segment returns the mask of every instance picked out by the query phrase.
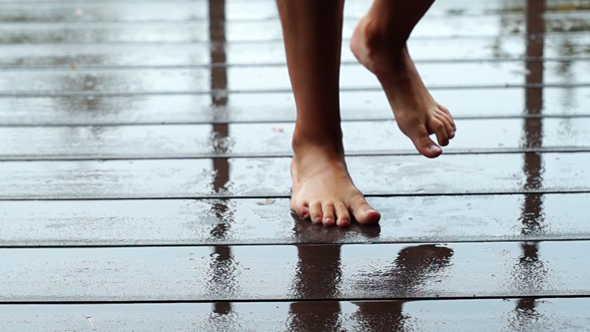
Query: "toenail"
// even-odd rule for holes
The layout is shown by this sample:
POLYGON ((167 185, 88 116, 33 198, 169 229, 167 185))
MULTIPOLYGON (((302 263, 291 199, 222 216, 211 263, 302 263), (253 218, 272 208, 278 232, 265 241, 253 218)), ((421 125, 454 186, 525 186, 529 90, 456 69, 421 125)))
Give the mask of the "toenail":
POLYGON ((373 212, 377 212, 376 211, 372 209, 368 209, 364 211, 365 215, 367 215, 373 212))
POLYGON ((324 223, 329 223, 333 222, 333 219, 329 217, 324 220, 326 222, 324 223))
POLYGON ((321 217, 317 216, 319 217, 315 217, 313 221, 315 222, 313 223, 321 223, 321 217))
POLYGON ((432 152, 437 153, 442 151, 441 148, 435 145, 433 145, 429 147, 429 150, 432 152))
POLYGON ((308 213, 307 215, 306 213, 304 216, 303 214, 303 219, 308 219, 309 217, 308 213))

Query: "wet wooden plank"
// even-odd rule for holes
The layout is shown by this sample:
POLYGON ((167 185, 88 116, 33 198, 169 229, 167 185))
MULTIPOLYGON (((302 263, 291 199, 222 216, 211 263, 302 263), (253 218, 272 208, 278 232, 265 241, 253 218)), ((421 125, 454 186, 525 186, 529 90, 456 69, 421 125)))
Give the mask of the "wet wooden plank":
POLYGON ((590 245, 587 241, 512 243, 455 243, 447 245, 417 245, 381 244, 366 245, 244 246, 136 248, 4 249, 0 250, 0 279, 6 287, 0 296, 2 302, 22 302, 165 301, 221 301, 324 299, 398 299, 503 297, 589 295, 590 291, 590 280, 585 277, 590 271, 590 265, 585 257, 590 245))
MULTIPOLYGON (((125 22, 71 22, 49 23, 20 23, 0 24, 0 44, 44 43, 57 44, 127 43, 180 42, 203 42, 209 40, 209 23, 204 21, 187 21, 181 22, 167 21, 129 23, 125 22)), ((504 25, 498 23, 499 17, 495 15, 487 16, 441 16, 422 21, 413 31, 412 38, 424 38, 429 39, 467 37, 498 37, 525 33, 525 21, 522 15, 513 16, 512 20, 507 19, 504 25)), ((254 23, 247 21, 226 22, 226 40, 232 42, 247 42, 281 40, 282 32, 279 20, 273 19, 254 23)), ((548 26, 548 33, 571 34, 581 34, 575 29, 567 30, 568 26, 564 23, 572 16, 562 15, 561 19, 548 26)), ((356 19, 344 20, 343 36, 349 39, 357 23, 356 19)), ((577 14, 577 25, 584 26, 590 21, 590 14, 577 14)))
MULTIPOLYGON (((158 1, 136 2, 113 2, 109 3, 93 1, 95 2, 71 3, 64 2, 32 3, 27 2, 4 4, 0 16, 0 23, 19 23, 23 22, 32 23, 90 22, 134 22, 157 21, 203 21, 209 19, 207 1, 180 1, 168 2, 158 1)), ((227 1, 225 5, 226 13, 226 18, 228 22, 244 20, 255 22, 267 20, 278 20, 278 15, 275 3, 271 1, 261 1, 239 2, 227 1)), ((345 17, 353 17, 358 19, 361 14, 361 10, 366 10, 366 4, 358 1, 352 1, 350 6, 346 6, 345 17)), ((444 14, 444 10, 436 6, 431 15, 444 14)), ((477 14, 482 15, 489 14, 480 9, 477 14)), ((470 8, 473 12, 478 9, 470 8)))
MULTIPOLYGON (((132 94, 185 94, 210 93, 211 87, 210 69, 179 69, 137 70, 126 68, 116 70, 112 69, 104 70, 23 71, 17 70, 4 72, 0 77, 0 93, 7 97, 23 95, 109 95, 132 94)), ((421 64, 420 69, 425 82, 431 89, 474 89, 480 87, 493 87, 502 88, 514 86, 519 87, 525 85, 525 63, 505 62, 503 63, 448 63, 443 65, 432 63, 421 64)), ((228 91, 247 93, 273 91, 286 92, 290 91, 290 83, 286 67, 240 67, 227 70, 228 91)), ((543 83, 551 85, 590 85, 590 75, 565 75, 569 72, 582 72, 588 66, 588 62, 572 62, 567 64, 568 72, 558 71, 563 64, 559 62, 545 62, 546 70, 543 83)), ((376 77, 359 64, 342 67, 340 80, 342 90, 352 90, 359 89, 380 91, 381 87, 376 77)))
MULTIPOLYGON (((208 19, 208 1, 175 1, 171 2, 157 1, 135 2, 130 1, 120 2, 89 1, 85 2, 62 2, 22 1, 16 2, 12 1, 3 4, 0 19, 0 23, 23 22, 117 22, 168 21, 191 21, 208 19)), ((514 2, 510 5, 504 4, 500 1, 490 1, 480 4, 470 4, 464 1, 448 1, 444 2, 435 2, 424 19, 428 20, 432 17, 441 16, 451 17, 458 16, 522 14, 523 2, 514 2)), ((247 20, 256 22, 262 20, 277 19, 277 10, 274 1, 254 1, 244 2, 226 1, 225 8, 227 21, 247 20)), ((344 14, 347 19, 359 19, 367 10, 371 3, 364 1, 347 1, 344 14)))
MULTIPOLYGON (((282 122, 295 120, 295 110, 292 92, 281 93, 229 94, 227 107, 211 107, 211 95, 170 95, 148 96, 96 97, 47 97, 25 98, 0 98, 0 125, 96 125, 186 123, 234 122, 282 122)), ((451 110, 455 118, 502 117, 517 117, 525 115, 526 104, 525 99, 526 89, 508 89, 438 90, 431 91, 436 99, 451 110)), ((342 118, 346 121, 359 120, 392 120, 392 112, 382 91, 346 91, 341 93, 342 118)), ((590 88, 553 88, 543 89, 544 102, 542 113, 547 116, 590 116, 590 88)))
MULTIPOLYGON (((148 66, 159 67, 208 66, 210 62, 210 46, 206 43, 179 43, 175 44, 119 44, 108 47, 101 45, 61 45, 58 49, 53 45, 35 44, 0 45, 0 67, 12 68, 17 67, 66 67, 75 66, 79 68, 93 67, 126 66, 137 67, 148 66)), ((502 38, 460 38, 441 40, 410 39, 409 45, 413 58, 417 63, 443 61, 449 62, 474 61, 512 61, 525 58, 526 41, 524 36, 509 36, 502 38)), ((235 43, 216 45, 215 48, 221 48, 225 52, 228 66, 285 65, 284 46, 280 40, 260 43, 235 43)), ((564 55, 563 37, 556 35, 548 35, 545 39, 544 59, 586 59, 590 54, 584 45, 590 43, 590 35, 569 36, 570 47, 564 55)), ((342 59, 345 64, 357 63, 346 40, 342 47, 342 59)))
MULTIPOLYGON (((52 45, 0 45, 0 66, 8 67, 68 66, 74 65, 79 68, 91 66, 168 66, 172 67, 189 66, 208 66, 210 62, 210 46, 206 43, 187 43, 183 44, 143 44, 117 45, 107 48, 101 45, 66 45, 56 48, 52 45)), ((411 41, 409 46, 412 51, 412 55, 417 62, 460 59, 464 61, 470 59, 498 61, 497 50, 492 49, 497 42, 491 38, 479 39, 454 39, 446 41, 433 41, 417 40, 411 41), (432 48, 436 48, 437 52, 432 54, 432 48)), ((284 45, 279 40, 274 42, 250 44, 234 44, 220 45, 224 50, 229 66, 250 65, 285 65, 284 45)), ((523 57, 525 44, 524 37, 513 37, 502 41, 501 50, 502 58, 514 59, 523 57)), ((348 43, 344 43, 342 49, 343 62, 357 62, 350 51, 348 43)), ((561 44, 547 51, 558 57, 561 44)), ((583 49, 578 45, 579 51, 573 51, 584 57, 583 49)))
MULTIPOLYGON (((31 3, 22 2, 18 3, 3 4, 0 13, 0 23, 50 23, 73 22, 133 22, 156 21, 199 21, 208 20, 208 5, 207 1, 141 2, 132 3, 128 1, 107 3, 103 2, 81 2, 69 3, 63 2, 31 3)), ((261 5, 252 5, 245 8, 265 8, 261 5)))
POLYGON ((495 331, 586 331, 590 320, 590 316, 585 309, 589 304, 589 298, 545 299, 522 299, 414 301, 372 301, 277 302, 166 304, 146 304, 72 305, 2 305, 0 320, 7 330, 16 331, 48 330, 53 331, 67 330, 76 331, 88 330, 94 326, 98 329, 111 330, 159 330, 182 331, 192 330, 203 331, 215 330, 234 331, 278 331, 286 329, 293 331, 308 331, 334 327, 348 331, 385 331, 389 330, 450 331, 454 330, 469 331, 484 331, 491 328, 495 331))
MULTIPOLYGON (((208 19, 208 1, 178 1, 168 2, 158 1, 136 2, 132 1, 118 2, 92 1, 83 2, 51 1, 18 1, 2 1, 2 11, 0 15, 0 22, 131 22, 154 21, 185 21, 204 20, 208 19)), ((480 15, 501 15, 505 17, 510 14, 515 15, 522 14, 525 3, 521 1, 514 2, 507 4, 500 1, 487 1, 481 4, 473 4, 463 1, 448 1, 444 2, 435 2, 424 19, 438 16, 457 17, 480 15)), ((272 1, 227 1, 225 7, 227 21, 243 20, 256 21, 272 19, 277 19, 276 4, 272 1)), ((359 19, 367 10, 371 3, 364 1, 347 1, 344 13, 347 19, 359 19)), ((554 6, 549 5, 548 11, 555 10, 554 6)), ((581 10, 584 5, 579 5, 581 10)))
MULTIPOLYGON (((158 1, 136 2, 131 1, 119 2, 91 1, 70 3, 53 1, 49 2, 16 2, 12 1, 2 4, 3 11, 0 15, 0 23, 21 23, 96 22, 134 22, 157 21, 191 21, 208 19, 208 1, 176 1, 170 2, 158 1)), ((483 4, 473 4, 463 1, 448 1, 443 3, 435 2, 424 18, 426 20, 441 17, 456 19, 474 16, 496 16, 505 19, 524 15, 525 1, 513 1, 509 3, 498 1, 489 1, 483 4)), ((225 16, 228 22, 243 21, 255 22, 279 19, 275 3, 271 1, 256 1, 244 2, 227 1, 225 5, 225 16)), ((547 7, 548 16, 584 15, 588 7, 584 3, 562 5, 549 3, 547 7)), ((344 17, 348 20, 357 20, 365 14, 370 6, 370 2, 362 1, 349 1, 345 4, 344 17)))
MULTIPOLYGON (((215 159, 146 160, 124 161, 68 161, 6 162, 0 163, 0 199, 32 199, 151 198, 238 197, 260 197, 289 196, 291 182, 288 173, 290 158, 262 158, 258 159, 215 159)), ((363 193, 371 195, 405 195, 483 193, 560 192, 584 192, 590 190, 590 153, 558 153, 532 154, 451 155, 431 161, 421 156, 348 157, 349 168, 355 181, 363 193)))
MULTIPOLYGON (((294 127, 294 123, 224 124, 222 130, 212 125, 94 126, 74 127, 0 127, 0 139, 3 143, 0 153, 0 160, 121 159, 163 158, 241 157, 264 156, 292 156, 291 140, 294 127)), ((460 133, 445 150, 446 153, 488 153, 530 151, 590 151, 590 118, 513 119, 456 120, 460 133), (534 134, 536 144, 527 144, 526 138, 534 134), (527 129, 529 136, 522 133, 527 129)), ((395 121, 343 122, 345 148, 348 155, 386 154, 415 154, 415 146, 400 132, 395 121)))
POLYGON ((273 244, 323 244, 410 243, 428 242, 435 243, 494 241, 572 240, 590 240, 590 224, 586 221, 590 211, 588 204, 589 194, 506 195, 369 198, 369 202, 383 215, 379 226, 364 227, 355 223, 348 229, 328 228, 291 216, 289 199, 169 200, 42 201, 0 201, 0 247, 72 246, 135 246, 273 244))

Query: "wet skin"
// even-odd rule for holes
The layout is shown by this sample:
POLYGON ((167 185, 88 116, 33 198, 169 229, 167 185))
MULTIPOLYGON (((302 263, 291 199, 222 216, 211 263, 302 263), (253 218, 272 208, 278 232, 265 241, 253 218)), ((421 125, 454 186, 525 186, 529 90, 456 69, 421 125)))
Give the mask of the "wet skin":
POLYGON ((341 227, 349 226, 351 222, 351 213, 357 221, 364 224, 374 224, 380 220, 381 215, 369 205, 362 194, 355 186, 348 172, 344 157, 343 149, 339 149, 327 144, 318 146, 307 145, 303 147, 297 148, 291 164, 291 172, 293 183, 291 202, 291 209, 304 218, 309 218, 315 223, 322 223, 327 226, 337 225, 341 227))
MULTIPOLYGON (((381 219, 380 214, 369 205, 361 192, 354 184, 346 166, 340 124, 338 86, 343 1, 318 2, 304 1, 277 1, 283 26, 289 71, 297 106, 297 120, 292 143, 294 155, 291 165, 292 184, 291 209, 301 217, 326 226, 348 227, 352 218, 362 224, 375 224, 381 219)), ((442 153, 442 148, 429 138, 429 134, 435 134, 440 145, 445 147, 455 135, 456 127, 449 111, 434 100, 423 83, 407 50, 406 41, 415 25, 432 4, 432 0, 420 0, 415 2, 376 0, 369 12, 359 23, 351 39, 351 50, 360 63, 377 76, 390 103, 399 128, 414 144, 419 153, 429 158, 435 158, 442 153)))
POLYGON ((410 56, 405 43, 401 46, 389 45, 384 41, 389 37, 383 35, 373 23, 369 17, 365 17, 359 23, 352 37, 350 46, 353 53, 360 63, 377 76, 389 101, 399 128, 414 144, 419 153, 430 158, 438 157, 442 153, 442 149, 430 139, 429 134, 435 134, 438 142, 442 146, 447 146, 449 142, 455 135, 456 127, 449 110, 435 101, 426 88, 410 56))

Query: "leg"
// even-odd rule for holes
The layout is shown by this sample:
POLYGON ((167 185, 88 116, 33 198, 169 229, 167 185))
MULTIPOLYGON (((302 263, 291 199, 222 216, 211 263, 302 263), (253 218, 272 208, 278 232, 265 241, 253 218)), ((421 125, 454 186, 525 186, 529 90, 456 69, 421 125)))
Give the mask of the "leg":
POLYGON ((276 0, 282 22, 288 68, 297 107, 297 118, 293 141, 294 155, 291 166, 291 173, 293 181, 291 208, 302 217, 311 218, 314 222, 328 225, 349 226, 351 213, 359 223, 376 223, 381 215, 368 205, 364 197, 352 182, 345 163, 339 110, 339 76, 342 24, 343 0, 276 0))
POLYGON ((419 152, 425 156, 431 158, 436 157, 442 153, 442 149, 429 138, 429 134, 436 134, 439 145, 446 146, 455 135, 456 127, 449 111, 434 100, 424 85, 407 50, 406 42, 414 27, 430 7, 435 0, 375 0, 367 15, 359 22, 351 40, 351 49, 359 61, 377 76, 386 94, 395 116, 398 125, 402 132, 410 138, 419 152))

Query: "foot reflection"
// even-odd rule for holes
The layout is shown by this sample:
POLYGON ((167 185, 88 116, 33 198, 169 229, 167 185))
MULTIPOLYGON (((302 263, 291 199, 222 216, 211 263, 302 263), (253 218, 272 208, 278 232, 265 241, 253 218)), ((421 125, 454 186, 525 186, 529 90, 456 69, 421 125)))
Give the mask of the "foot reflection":
MULTIPOLYGON (((298 260, 295 277, 293 282, 292 293, 294 297, 309 299, 333 299, 339 297, 339 286, 342 278, 341 265, 341 243, 355 236, 360 236, 359 240, 378 237, 380 233, 380 227, 376 225, 366 226, 354 224, 347 228, 326 227, 312 223, 308 220, 304 220, 292 213, 294 224, 293 231, 295 242, 300 243, 321 243, 334 244, 318 246, 301 244, 297 246, 298 260)), ((291 303, 289 314, 289 331, 341 331, 341 309, 338 301, 324 301, 320 302, 306 301, 291 303)))
MULTIPOLYGON (((424 284, 439 280, 446 269, 451 265, 454 252, 451 248, 434 245, 421 245, 403 248, 399 253, 392 266, 381 269, 372 269, 358 276, 358 280, 362 280, 360 291, 385 296, 389 298, 411 298, 419 293, 424 284)), ((353 316, 356 324, 363 327, 362 331, 403 331, 407 330, 406 322, 410 317, 402 312, 404 301, 395 301, 391 302, 365 302, 355 303, 359 308, 353 316)))
POLYGON ((294 222, 293 233, 294 238, 297 243, 342 243, 346 241, 348 243, 364 243, 368 241, 374 241, 378 239, 381 231, 380 224, 368 225, 364 225, 357 223, 352 223, 348 228, 332 227, 325 227, 320 224, 315 224, 308 220, 303 219, 299 217, 294 213, 290 213, 294 222))
POLYGON ((441 274, 450 264, 454 251, 450 248, 434 245, 421 245, 404 248, 400 251, 392 266, 387 267, 382 270, 374 270, 368 271, 360 275, 359 280, 366 280, 362 284, 365 291, 387 295, 393 297, 407 298, 415 296, 420 290, 421 286, 427 282, 439 278, 441 274))
POLYGON ((295 302, 290 305, 288 327, 287 331, 298 332, 314 332, 318 331, 335 332, 343 331, 342 327, 342 323, 340 303, 337 301, 325 301, 320 302, 295 302))
MULTIPOLYGON (((421 245, 403 248, 399 253, 392 266, 383 270, 372 270, 360 275, 358 280, 365 280, 362 284, 363 291, 386 295, 390 298, 409 298, 416 295, 424 284, 438 279, 447 267, 451 265, 452 258, 454 251, 450 248, 434 245, 421 245)), ((362 331, 403 331, 407 330, 406 322, 410 317, 404 314, 402 309, 405 301, 395 301, 393 302, 368 302, 354 303, 359 307, 354 316, 356 324, 363 327, 362 331)))
POLYGON ((436 278, 442 270, 449 266, 454 252, 452 249, 435 245, 423 245, 404 248, 400 251, 395 261, 395 267, 389 274, 391 287, 395 285, 397 290, 402 291, 409 297, 423 283, 430 279, 436 278))
POLYGON ((406 321, 408 320, 409 316, 403 314, 403 305, 407 301, 368 301, 366 302, 355 302, 354 304, 359 307, 357 311, 352 317, 358 327, 357 330, 369 332, 392 331, 408 331, 406 321))
MULTIPOLYGON (((316 299, 333 299, 339 295, 339 285, 342 277, 340 255, 341 245, 316 246, 312 245, 297 245, 298 259, 292 292, 294 297, 311 300, 316 299)), ((297 302, 290 305, 290 314, 289 331, 340 331, 340 303, 331 301, 329 302, 297 302)))

